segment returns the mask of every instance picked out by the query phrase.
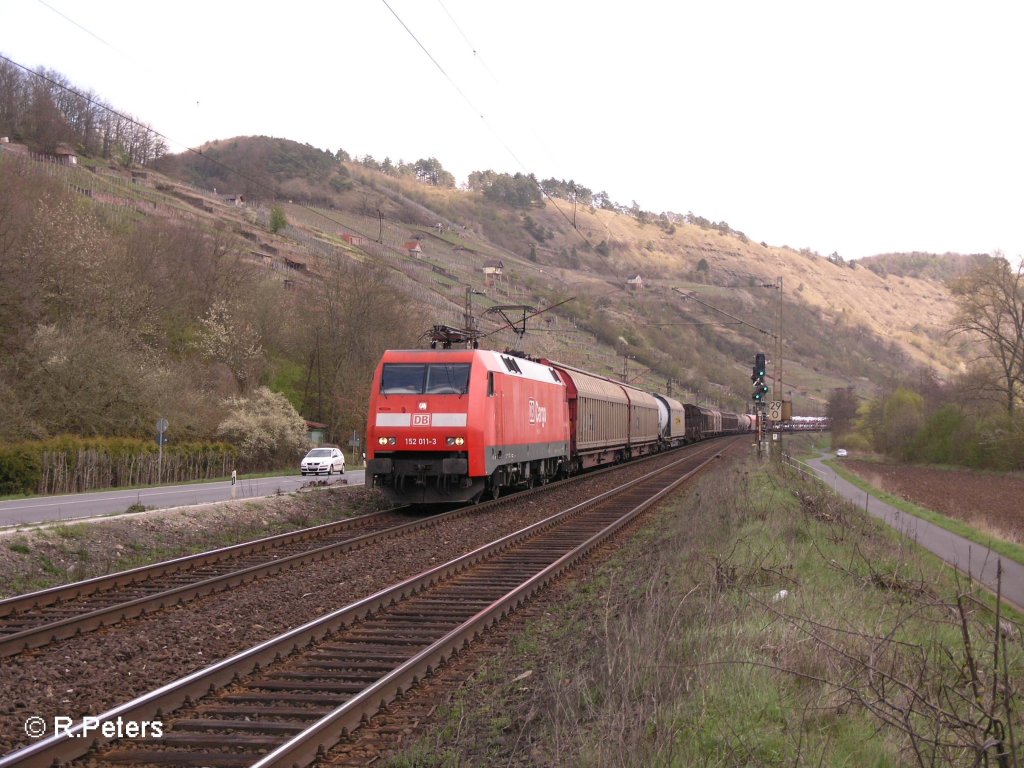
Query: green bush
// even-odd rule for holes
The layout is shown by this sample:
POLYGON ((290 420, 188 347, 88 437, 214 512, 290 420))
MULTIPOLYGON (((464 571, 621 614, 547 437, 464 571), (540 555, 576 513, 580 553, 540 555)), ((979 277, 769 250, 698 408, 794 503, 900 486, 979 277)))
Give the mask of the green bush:
POLYGON ((38 455, 25 445, 21 444, 4 446, 0 445, 0 495, 20 494, 33 492, 40 482, 40 471, 38 455))
POLYGON ((946 405, 934 413, 914 436, 908 450, 909 458, 914 461, 942 464, 962 463, 961 448, 969 441, 967 433, 969 428, 962 413, 955 405, 946 405))

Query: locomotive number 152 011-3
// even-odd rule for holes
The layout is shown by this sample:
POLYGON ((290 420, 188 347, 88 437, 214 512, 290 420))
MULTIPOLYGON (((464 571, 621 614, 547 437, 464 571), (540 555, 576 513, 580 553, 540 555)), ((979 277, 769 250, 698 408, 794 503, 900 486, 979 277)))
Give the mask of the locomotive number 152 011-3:
POLYGON ((404 439, 404 444, 408 446, 430 446, 437 445, 437 438, 421 437, 416 438, 412 437, 408 437, 404 439))

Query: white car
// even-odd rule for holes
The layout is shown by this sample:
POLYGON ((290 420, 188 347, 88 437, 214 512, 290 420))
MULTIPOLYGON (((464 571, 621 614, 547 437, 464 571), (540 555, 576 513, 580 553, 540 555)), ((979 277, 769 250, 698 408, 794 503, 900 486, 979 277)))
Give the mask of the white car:
POLYGON ((838 449, 836 452, 836 456, 841 458, 843 457, 847 457, 847 453, 846 449, 838 449))
POLYGON ((303 476, 310 474, 316 475, 323 474, 330 475, 336 472, 345 474, 345 461, 343 453, 339 448, 325 447, 311 449, 301 461, 300 469, 303 476))

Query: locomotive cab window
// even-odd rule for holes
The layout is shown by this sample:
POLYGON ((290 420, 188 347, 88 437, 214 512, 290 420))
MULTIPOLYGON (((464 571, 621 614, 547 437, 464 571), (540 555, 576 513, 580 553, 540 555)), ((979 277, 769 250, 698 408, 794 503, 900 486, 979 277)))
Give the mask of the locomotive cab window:
POLYGON ((465 394, 468 390, 470 370, 470 364, 431 364, 427 366, 425 390, 425 394, 465 394))
POLYGON ((429 364, 389 363, 384 365, 381 378, 381 393, 385 395, 398 394, 465 394, 468 390, 470 363, 437 363, 429 364))

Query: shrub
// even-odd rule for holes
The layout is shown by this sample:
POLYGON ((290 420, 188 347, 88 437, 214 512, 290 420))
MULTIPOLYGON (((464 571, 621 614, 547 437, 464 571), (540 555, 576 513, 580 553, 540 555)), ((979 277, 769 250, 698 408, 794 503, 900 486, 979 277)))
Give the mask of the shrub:
POLYGON ((39 484, 40 476, 40 468, 37 454, 25 444, 8 446, 0 446, 0 495, 20 494, 33 492, 39 484))
POLYGON ((269 228, 271 232, 275 234, 281 231, 288 224, 286 215, 283 208, 274 206, 270 213, 269 228))
POLYGON ((230 398, 224 403, 230 414, 219 424, 218 433, 237 447, 242 459, 256 466, 276 466, 299 457, 309 444, 305 422, 285 396, 274 392, 265 387, 260 387, 248 397, 230 398))

